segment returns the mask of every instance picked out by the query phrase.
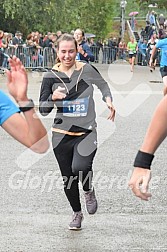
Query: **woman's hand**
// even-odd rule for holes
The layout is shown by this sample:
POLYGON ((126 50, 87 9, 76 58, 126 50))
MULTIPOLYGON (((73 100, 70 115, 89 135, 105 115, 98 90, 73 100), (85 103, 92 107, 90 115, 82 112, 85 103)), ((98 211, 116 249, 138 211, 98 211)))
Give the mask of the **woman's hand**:
POLYGON ((52 98, 53 101, 57 100, 61 100, 65 98, 66 96, 65 92, 64 94, 65 88, 63 88, 59 86, 58 87, 53 93, 52 98))
POLYGON ((110 111, 110 114, 107 119, 114 121, 115 117, 115 111, 116 113, 114 106, 113 107, 112 101, 110 97, 106 97, 106 103, 110 111))
POLYGON ((9 63, 11 70, 6 70, 7 78, 7 86, 10 94, 14 97, 17 102, 21 101, 25 101, 28 100, 27 95, 27 91, 28 79, 26 71, 20 60, 15 56, 13 56, 13 57, 9 59, 9 63))
POLYGON ((78 52, 83 55, 84 55, 85 51, 83 49, 81 45, 79 46, 78 47, 78 52))
POLYGON ((132 175, 128 184, 130 188, 136 196, 144 200, 148 201, 151 196, 152 195, 148 192, 149 182, 151 178, 151 171, 149 169, 145 169, 138 167, 137 166, 134 170, 132 175))
POLYGON ((114 121, 115 117, 115 111, 116 113, 114 106, 113 107, 112 103, 109 105, 107 105, 110 111, 110 114, 107 119, 110 120, 114 121))

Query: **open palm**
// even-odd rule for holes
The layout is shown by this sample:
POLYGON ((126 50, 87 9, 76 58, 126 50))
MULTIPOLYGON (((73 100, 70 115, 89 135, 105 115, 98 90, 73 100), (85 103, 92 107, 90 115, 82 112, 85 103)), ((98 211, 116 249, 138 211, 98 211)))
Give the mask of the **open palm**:
POLYGON ((20 60, 15 56, 12 57, 14 58, 9 59, 9 63, 11 70, 7 70, 7 84, 10 94, 14 97, 16 101, 24 101, 27 97, 27 90, 28 80, 26 71, 20 60))

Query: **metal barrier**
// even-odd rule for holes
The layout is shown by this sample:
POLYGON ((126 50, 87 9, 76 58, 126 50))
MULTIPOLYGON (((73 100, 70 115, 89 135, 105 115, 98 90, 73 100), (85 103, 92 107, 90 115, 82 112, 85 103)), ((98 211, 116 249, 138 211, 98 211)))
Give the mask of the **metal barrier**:
MULTIPOLYGON (((150 50, 146 50, 145 52, 139 49, 137 53, 137 64, 142 66, 146 66, 149 65, 150 55, 151 57, 150 50)), ((161 54, 160 50, 158 50, 154 57, 156 61, 156 65, 158 66, 160 65, 161 55, 161 54)))
MULTIPOLYGON (((19 58, 26 69, 38 70, 47 69, 51 69, 55 63, 56 56, 56 52, 55 49, 49 47, 43 48, 39 48, 28 46, 30 47, 24 46, 19 46, 16 48, 12 47, 6 48, 3 52, 3 53, 7 59, 10 57, 12 57, 14 55, 18 57, 19 58)), ((3 67, 7 67, 7 65, 2 64, 3 67)))
MULTIPOLYGON (((12 55, 16 55, 21 61, 26 69, 36 70, 41 71, 47 71, 47 70, 52 68, 55 63, 56 59, 56 52, 55 48, 48 47, 44 48, 38 48, 32 47, 20 46, 16 48, 10 47, 4 50, 1 54, 3 54, 3 60, 1 60, 1 64, 0 67, 8 68, 8 58, 14 56, 12 55)), ((96 63, 109 64, 114 62, 118 59, 119 60, 128 61, 128 52, 126 49, 109 47, 105 45, 103 47, 93 46, 92 45, 91 49, 95 57, 94 63, 96 63)), ((136 63, 140 65, 148 65, 149 59, 149 53, 148 51, 145 55, 139 51, 138 50, 136 59, 136 63)), ((157 65, 159 65, 160 59, 160 53, 158 53, 157 60, 157 65)))
POLYGON ((98 63, 102 63, 107 64, 111 63, 117 59, 118 48, 115 48, 109 47, 105 45, 101 48, 97 46, 92 46, 91 49, 95 57, 95 61, 93 62, 98 63), (100 61, 100 52, 102 54, 102 58, 100 61))
POLYGON ((100 58, 99 60, 100 47, 98 46, 90 46, 90 48, 92 52, 94 55, 94 61, 95 63, 99 63, 100 58))
POLYGON ((47 69, 51 69, 55 63, 56 61, 56 57, 57 57, 55 48, 47 47, 45 49, 44 47, 43 54, 43 68, 47 69))

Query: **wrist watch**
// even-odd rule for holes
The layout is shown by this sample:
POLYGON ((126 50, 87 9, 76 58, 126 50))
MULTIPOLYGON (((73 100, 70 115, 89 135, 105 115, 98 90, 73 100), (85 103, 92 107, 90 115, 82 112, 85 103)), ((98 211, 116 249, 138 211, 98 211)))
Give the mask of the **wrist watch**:
POLYGON ((25 112, 31 110, 33 108, 34 108, 35 105, 32 99, 29 99, 29 102, 24 106, 20 106, 19 108, 21 112, 25 112))

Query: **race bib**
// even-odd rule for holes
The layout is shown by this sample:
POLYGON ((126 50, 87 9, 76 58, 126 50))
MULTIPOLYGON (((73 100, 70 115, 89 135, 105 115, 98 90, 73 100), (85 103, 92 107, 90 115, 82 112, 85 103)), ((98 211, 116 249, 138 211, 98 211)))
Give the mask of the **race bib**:
POLYGON ((74 100, 67 100, 63 101, 63 116, 74 117, 82 117, 87 116, 89 101, 89 97, 84 97, 86 98, 81 98, 74 100))

